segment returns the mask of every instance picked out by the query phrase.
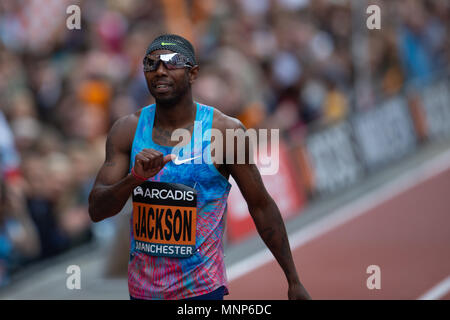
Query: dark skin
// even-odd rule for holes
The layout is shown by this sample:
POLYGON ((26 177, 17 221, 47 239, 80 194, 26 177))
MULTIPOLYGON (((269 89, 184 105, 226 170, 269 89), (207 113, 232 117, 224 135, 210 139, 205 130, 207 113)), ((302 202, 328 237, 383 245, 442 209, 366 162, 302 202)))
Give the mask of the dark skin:
MULTIPOLYGON (((288 298, 292 300, 312 299, 300 281, 293 260, 284 223, 277 206, 266 190, 257 167, 248 161, 243 164, 226 164, 226 153, 233 150, 226 150, 226 129, 246 129, 239 120, 226 115, 215 109, 212 127, 221 131, 223 138, 223 160, 213 162, 219 172, 228 179, 230 175, 234 178, 246 202, 259 234, 276 259, 285 274, 288 284, 288 298)), ((117 214, 124 206, 134 188, 143 183, 128 172, 132 142, 140 115, 139 111, 116 121, 108 135, 106 145, 106 159, 98 174, 94 185, 89 197, 89 213, 92 221, 97 222, 117 214)), ((144 73, 150 93, 155 97, 156 103, 155 121, 152 137, 156 144, 174 146, 180 141, 174 141, 170 139, 172 132, 178 128, 185 128, 192 133, 196 110, 191 91, 191 87, 198 75, 199 67, 169 70, 161 62, 157 70, 144 73)), ((156 175, 175 156, 169 155, 165 156, 158 151, 151 149, 144 149, 136 155, 134 169, 136 174, 147 179, 156 175)), ((156 50, 153 54, 172 53, 167 50, 156 50)), ((239 146, 234 142, 234 154, 236 159, 239 146)), ((249 148, 248 140, 244 146, 247 155, 249 148)))

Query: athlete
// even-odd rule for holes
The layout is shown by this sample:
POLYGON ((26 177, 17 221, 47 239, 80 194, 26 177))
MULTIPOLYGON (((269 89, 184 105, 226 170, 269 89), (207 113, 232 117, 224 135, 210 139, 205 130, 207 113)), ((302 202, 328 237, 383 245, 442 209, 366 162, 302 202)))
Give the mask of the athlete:
MULTIPOLYGON (((128 286, 131 299, 209 299, 222 300, 228 293, 222 241, 225 224, 226 202, 231 186, 228 180, 230 175, 235 179, 245 199, 259 234, 280 265, 287 279, 289 299, 311 299, 299 279, 292 257, 284 224, 276 204, 266 190, 256 166, 249 161, 239 165, 236 161, 226 161, 226 157, 232 151, 235 160, 237 153, 242 151, 237 144, 227 151, 226 129, 245 129, 241 122, 222 113, 215 108, 193 101, 191 89, 199 71, 193 47, 189 41, 179 36, 167 34, 158 37, 149 45, 143 63, 144 72, 148 88, 156 102, 116 121, 107 136, 105 161, 98 174, 89 198, 89 213, 92 220, 96 222, 115 215, 121 210, 131 195, 133 202, 133 212, 130 221, 130 255, 128 267, 128 286), (211 143, 211 129, 223 133, 223 143, 211 143), (171 139, 176 129, 183 129, 191 138, 171 139), (223 159, 217 158, 217 154, 222 155, 223 159)), ((245 151, 249 152, 249 143, 245 142, 245 151)))

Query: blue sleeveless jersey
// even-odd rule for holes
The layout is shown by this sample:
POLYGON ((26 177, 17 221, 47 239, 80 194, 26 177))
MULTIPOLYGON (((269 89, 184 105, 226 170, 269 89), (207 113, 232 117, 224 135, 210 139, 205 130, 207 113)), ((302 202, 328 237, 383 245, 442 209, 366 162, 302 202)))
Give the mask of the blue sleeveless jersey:
POLYGON ((155 176, 144 183, 149 187, 145 190, 139 186, 133 193, 142 198, 146 196, 157 202, 148 212, 133 204, 133 214, 130 221, 130 258, 128 266, 128 283, 130 295, 142 299, 183 299, 208 293, 220 287, 227 285, 222 242, 225 223, 226 202, 231 186, 224 176, 212 164, 210 151, 211 131, 214 108, 197 103, 196 114, 193 133, 189 143, 181 148, 159 145, 152 141, 152 136, 156 106, 153 104, 142 109, 133 141, 130 162, 130 171, 134 164, 135 157, 144 147, 161 151, 164 155, 173 154, 178 155, 180 159, 195 159, 178 165, 171 161, 155 176), (167 201, 185 201, 194 199, 188 197, 180 198, 190 192, 195 192, 196 201, 194 206, 195 220, 190 219, 186 210, 177 211, 169 206, 167 201), (174 252, 185 252, 185 246, 176 244, 185 240, 185 233, 181 238, 181 231, 192 227, 193 240, 189 238, 191 247, 185 257, 177 257, 174 252), (158 215, 164 208, 168 213, 163 217, 158 215), (153 244, 146 242, 152 236, 153 244), (157 190, 151 189, 155 187, 164 186, 157 190), (164 234, 171 239, 164 239, 164 234), (177 199, 172 196, 180 195, 177 199), (173 209, 170 213, 168 207, 173 209), (168 200, 168 195, 173 197, 168 200))

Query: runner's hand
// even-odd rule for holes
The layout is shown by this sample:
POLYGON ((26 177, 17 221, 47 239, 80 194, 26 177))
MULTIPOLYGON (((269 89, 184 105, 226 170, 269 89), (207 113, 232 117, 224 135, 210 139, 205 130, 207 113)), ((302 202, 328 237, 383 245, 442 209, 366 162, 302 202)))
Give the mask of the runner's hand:
POLYGON ((311 298, 309 294, 300 282, 295 284, 289 285, 288 294, 289 301, 290 300, 311 300, 311 298))
POLYGON ((168 162, 174 160, 175 156, 171 154, 165 156, 160 152, 153 149, 144 149, 138 153, 135 158, 134 172, 141 177, 147 179, 152 177, 156 175, 168 162))

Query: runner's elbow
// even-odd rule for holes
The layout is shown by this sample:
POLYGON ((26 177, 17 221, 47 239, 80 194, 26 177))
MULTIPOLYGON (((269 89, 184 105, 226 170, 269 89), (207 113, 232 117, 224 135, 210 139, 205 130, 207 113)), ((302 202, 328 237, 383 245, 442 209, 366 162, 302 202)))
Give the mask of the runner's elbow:
POLYGON ((94 191, 92 191, 89 196, 89 202, 88 211, 91 221, 95 223, 96 222, 98 222, 104 219, 104 218, 101 217, 98 207, 97 203, 95 200, 95 196, 93 192, 94 191))
POLYGON ((88 210, 91 221, 95 223, 98 222, 99 222, 104 219, 102 218, 101 218, 96 210, 90 205, 88 210))

